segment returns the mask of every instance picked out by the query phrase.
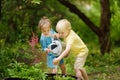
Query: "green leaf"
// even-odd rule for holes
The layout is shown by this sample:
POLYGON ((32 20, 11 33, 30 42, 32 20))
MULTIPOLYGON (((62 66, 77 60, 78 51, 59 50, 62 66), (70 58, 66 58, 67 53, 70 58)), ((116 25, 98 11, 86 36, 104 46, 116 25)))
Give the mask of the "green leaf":
POLYGON ((31 3, 38 4, 42 3, 41 2, 41 0, 32 0, 31 3))

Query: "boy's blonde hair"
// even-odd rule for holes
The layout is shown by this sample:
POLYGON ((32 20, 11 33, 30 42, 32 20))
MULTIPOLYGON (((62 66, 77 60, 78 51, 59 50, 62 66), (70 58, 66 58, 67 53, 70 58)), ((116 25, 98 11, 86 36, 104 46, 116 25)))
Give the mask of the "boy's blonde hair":
POLYGON ((49 19, 45 16, 39 21, 38 26, 38 27, 40 30, 45 26, 49 26, 51 29, 51 23, 50 19, 49 19))
POLYGON ((59 21, 58 22, 56 26, 56 30, 59 32, 60 31, 71 30, 71 23, 66 19, 62 19, 59 21))

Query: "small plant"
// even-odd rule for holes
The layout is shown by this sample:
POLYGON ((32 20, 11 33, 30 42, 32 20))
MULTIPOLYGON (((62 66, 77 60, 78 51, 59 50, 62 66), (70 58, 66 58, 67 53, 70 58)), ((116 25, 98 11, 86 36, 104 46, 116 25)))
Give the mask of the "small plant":
POLYGON ((46 78, 46 76, 42 69, 40 68, 42 64, 43 63, 39 63, 32 66, 29 66, 23 63, 19 63, 15 61, 15 62, 10 64, 9 67, 11 68, 7 69, 10 77, 15 78, 20 78, 30 80, 45 80, 46 78))
POLYGON ((36 45, 38 44, 38 38, 32 30, 32 36, 30 40, 28 41, 29 45, 33 48, 31 49, 34 50, 36 45))

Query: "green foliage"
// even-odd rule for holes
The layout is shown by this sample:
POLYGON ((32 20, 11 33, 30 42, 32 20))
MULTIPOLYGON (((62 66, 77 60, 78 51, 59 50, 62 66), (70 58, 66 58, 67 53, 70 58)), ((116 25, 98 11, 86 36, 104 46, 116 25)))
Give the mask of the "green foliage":
MULTIPOLYGON (((2 16, 0 24, 0 26, 2 26, 0 30, 1 30, 1 31, 0 35, 4 37, 1 38, 5 39, 6 42, 10 43, 14 43, 18 41, 22 42, 26 42, 28 40, 32 33, 32 31, 36 33, 36 31, 37 27, 36 27, 38 23, 38 19, 37 18, 34 20, 33 20, 35 15, 35 17, 39 15, 33 13, 37 13, 35 9, 32 10, 32 8, 34 8, 38 6, 39 5, 30 5, 22 1, 22 0, 18 2, 19 1, 9 1, 3 0, 2 3, 2 16), (9 8, 8 6, 9 4, 9 8)), ((34 1, 36 0, 32 0, 34 1)))
POLYGON ((0 66, 0 79, 6 77, 8 77, 8 72, 9 71, 5 70, 9 68, 9 66, 7 66, 15 61, 18 61, 18 59, 25 59, 25 58, 29 60, 29 61, 33 59, 33 55, 32 57, 31 54, 25 53, 26 54, 23 53, 19 50, 20 48, 25 49, 29 49, 27 48, 29 47, 24 44, 20 45, 22 44, 18 43, 17 44, 5 46, 1 46, 0 55, 0 63, 3 63, 1 64, 0 64, 1 68, 0 66))
POLYGON ((0 67, 0 79, 7 76, 8 74, 6 70, 8 68, 8 64, 12 62, 13 61, 14 53, 12 53, 12 51, 8 48, 1 48, 0 53, 0 64, 1 62, 0 67))
POLYGON ((100 22, 100 4, 99 0, 93 0, 95 1, 91 0, 75 0, 71 3, 74 4, 76 7, 77 5, 77 8, 81 10, 92 22, 94 22, 95 25, 99 26, 100 22))
POLYGON ((114 44, 120 44, 118 43, 120 41, 120 37, 118 37, 120 32, 120 26, 119 22, 120 24, 119 18, 120 20, 120 8, 119 1, 113 1, 112 4, 111 9, 112 13, 111 24, 111 34, 112 40, 118 42, 116 43, 114 44))
MULTIPOLYGON (((24 49, 22 50, 27 50, 29 47, 25 44, 17 43, 17 44, 11 47, 11 46, 6 48, 4 47, 1 48, 0 57, 0 63, 3 63, 1 64, 0 65, 0 79, 2 79, 8 77, 14 77, 23 78, 31 80, 49 80, 50 78, 45 79, 47 78, 46 77, 43 67, 41 69, 42 63, 39 63, 35 65, 28 65, 24 63, 26 62, 18 62, 17 59, 21 57, 22 58, 32 58, 31 56, 27 54, 28 55, 24 54, 20 55, 19 47, 20 48, 24 49)), ((119 54, 120 54, 119 51, 120 50, 119 48, 115 48, 114 51, 113 50, 111 54, 105 54, 104 56, 99 53, 91 52, 90 50, 90 52, 87 59, 85 67, 86 69, 88 74, 90 75, 94 74, 93 76, 90 76, 91 79, 90 80, 96 79, 101 80, 105 80, 109 79, 109 74, 111 77, 111 79, 115 79, 119 78, 117 75, 120 75, 117 71, 116 72, 117 68, 119 68, 120 61, 119 54), (117 77, 116 78, 113 76, 112 78, 112 74, 113 74, 117 77), (95 73, 97 74, 95 75, 94 72, 95 73), (113 73, 116 73, 116 76, 115 74, 113 73)), ((73 67, 73 59, 72 57, 68 59, 67 57, 64 59, 66 64, 65 64, 67 69, 67 73, 71 73, 69 74, 75 75, 75 73, 73 67)), ((55 76, 55 80, 74 80, 74 79, 68 76, 69 77, 55 76)))
POLYGON ((46 76, 42 69, 40 69, 41 65, 41 63, 37 64, 33 65, 35 66, 30 66, 26 65, 23 63, 14 62, 14 63, 9 64, 9 69, 7 69, 10 76, 11 77, 15 78, 14 77, 30 80, 45 80, 46 76))
POLYGON ((99 53, 93 54, 94 53, 90 54, 89 54, 86 64, 86 66, 85 66, 88 72, 88 73, 95 72, 99 72, 108 73, 110 69, 110 68, 114 68, 116 66, 120 64, 119 60, 120 62, 119 56, 119 50, 117 50, 118 52, 116 52, 116 49, 110 54, 106 53, 104 56, 99 53))
MULTIPOLYGON (((53 28, 55 29, 55 26, 58 20, 62 18, 66 18, 71 22, 72 26, 72 27, 83 40, 84 41, 87 43, 92 42, 96 43, 98 42, 97 37, 83 22, 83 21, 78 18, 79 17, 69 11, 69 9, 59 3, 58 1, 54 0, 44 0, 46 1, 38 0, 32 0, 10 1, 2 0, 2 6, 1 11, 2 17, 0 23, 0 32, 1 30, 0 37, 0 42, 7 44, 6 43, 6 42, 11 43, 18 42, 16 41, 22 42, 26 42, 29 38, 31 35, 31 30, 39 35, 40 35, 40 33, 37 27, 38 23, 38 22, 42 16, 47 16, 52 20, 53 24, 53 28), (88 33, 89 31, 89 35, 88 33), (32 4, 34 5, 31 5, 32 4), (57 5, 54 5, 55 4, 57 5)), ((88 1, 70 0, 73 2, 71 3, 77 6, 77 8, 78 8, 84 13, 98 26, 99 26, 100 18, 100 7, 99 0, 94 1, 90 0, 88 1), (90 8, 91 9, 87 9, 87 4, 90 8)), ((112 16, 111 23, 111 36, 113 40, 113 42, 116 41, 118 42, 119 40, 118 33, 120 32, 119 25, 119 5, 119 1, 113 1, 111 5, 112 16)))
POLYGON ((40 4, 41 2, 41 0, 22 0, 25 1, 27 3, 36 4, 40 4))
MULTIPOLYGON (((96 41, 96 37, 92 36, 92 37, 89 35, 95 35, 92 31, 88 29, 84 23, 74 14, 69 11, 68 8, 67 8, 59 3, 58 1, 54 0, 50 0, 42 1, 42 2, 38 0, 32 0, 33 1, 28 0, 23 0, 18 2, 16 1, 9 1, 3 0, 2 3, 2 17, 3 15, 1 22, 2 27, 0 36, 4 36, 5 37, 1 38, 5 40, 5 42, 12 43, 19 41, 20 42, 26 42, 29 38, 31 35, 31 31, 32 31, 39 34, 37 35, 40 35, 39 30, 37 30, 38 21, 39 21, 42 16, 47 16, 52 20, 53 24, 53 28, 55 29, 55 26, 58 20, 62 18, 67 18, 71 23, 74 30, 80 35, 83 40, 87 42, 94 38, 95 38, 96 41), (32 3, 32 1, 35 2, 40 2, 40 4, 37 4, 31 5, 32 3), (7 8, 7 6, 8 5, 11 7, 7 8), (88 32, 89 32, 89 34, 85 33, 88 32), (57 5, 54 5, 55 4, 57 5), (3 35, 4 34, 6 35, 3 35)), ((99 19, 95 17, 94 19, 99 19)), ((95 21, 99 22, 100 21, 94 20, 95 21)), ((91 14, 92 15, 94 13, 91 13, 91 14)), ((92 12, 92 10, 91 11, 88 12, 92 12)), ((96 10, 95 14, 97 12, 96 10)))

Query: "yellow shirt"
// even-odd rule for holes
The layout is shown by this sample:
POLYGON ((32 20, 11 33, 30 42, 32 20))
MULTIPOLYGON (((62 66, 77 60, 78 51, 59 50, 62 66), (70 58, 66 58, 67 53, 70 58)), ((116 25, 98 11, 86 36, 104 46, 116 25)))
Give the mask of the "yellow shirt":
POLYGON ((75 54, 77 56, 79 54, 79 56, 82 56, 86 54, 87 55, 86 50, 88 52, 88 49, 87 47, 81 39, 72 29, 67 37, 67 38, 64 39, 65 40, 66 45, 71 45, 71 53, 75 54), (80 54, 79 53, 80 53, 80 54))

